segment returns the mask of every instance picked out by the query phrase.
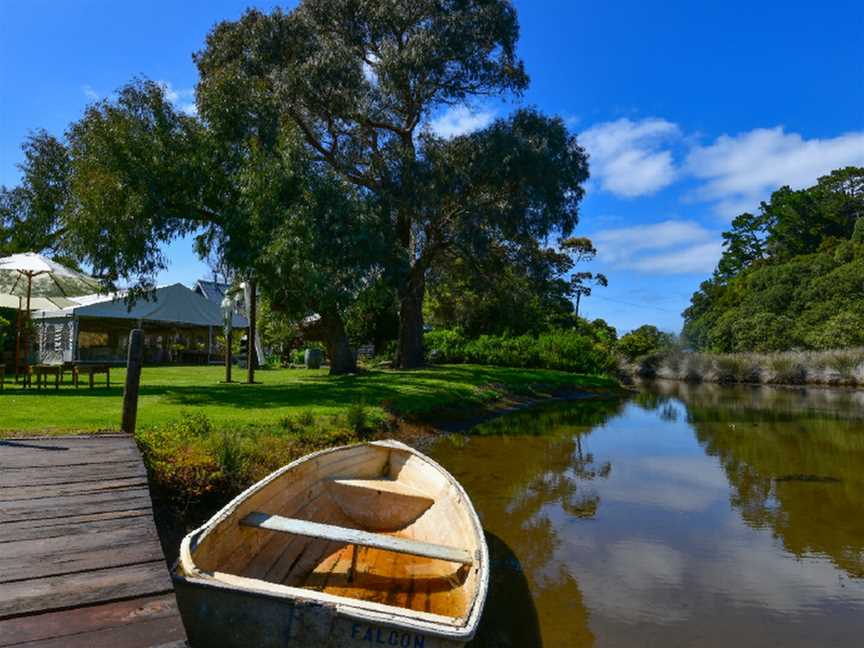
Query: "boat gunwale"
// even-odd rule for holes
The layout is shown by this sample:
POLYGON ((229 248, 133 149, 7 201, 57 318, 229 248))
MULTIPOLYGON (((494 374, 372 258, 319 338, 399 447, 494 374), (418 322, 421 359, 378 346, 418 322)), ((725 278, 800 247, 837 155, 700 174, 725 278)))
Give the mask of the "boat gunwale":
POLYGON ((277 470, 240 493, 202 525, 185 536, 181 543, 180 554, 172 572, 172 577, 202 586, 211 586, 269 597, 312 601, 334 606, 337 612, 356 619, 410 628, 449 639, 470 640, 476 632, 485 603, 488 588, 489 570, 488 548, 482 526, 472 503, 461 484, 439 464, 414 448, 395 440, 384 440, 323 449, 301 457, 277 470), (454 617, 412 610, 406 608, 330 594, 227 573, 224 575, 250 582, 246 586, 221 580, 216 574, 199 570, 192 554, 203 540, 230 517, 245 500, 298 466, 328 454, 359 447, 368 446, 407 451, 427 463, 445 477, 454 488, 468 514, 477 542, 477 583, 468 613, 464 616, 454 617))

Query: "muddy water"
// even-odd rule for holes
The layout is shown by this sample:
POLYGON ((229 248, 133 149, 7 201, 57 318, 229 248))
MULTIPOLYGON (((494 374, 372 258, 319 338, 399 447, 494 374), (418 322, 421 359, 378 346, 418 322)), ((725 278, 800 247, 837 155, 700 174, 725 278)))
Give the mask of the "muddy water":
POLYGON ((487 530, 493 566, 491 594, 477 646, 864 646, 864 392, 818 389, 800 390, 659 384, 626 401, 564 403, 510 415, 441 441, 429 452, 465 485, 487 530))

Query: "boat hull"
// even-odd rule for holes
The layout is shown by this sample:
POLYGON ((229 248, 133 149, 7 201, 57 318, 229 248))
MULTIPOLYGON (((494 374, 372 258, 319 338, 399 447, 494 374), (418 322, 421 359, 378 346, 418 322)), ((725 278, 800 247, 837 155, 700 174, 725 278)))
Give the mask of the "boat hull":
POLYGON ((356 648, 366 646, 387 646, 403 648, 455 648, 464 646, 465 642, 418 631, 398 624, 377 623, 354 617, 339 610, 336 606, 222 587, 209 582, 174 574, 174 581, 177 600, 192 648, 210 647, 218 648, 283 648, 302 646, 329 648, 356 648))
POLYGON ((172 572, 180 610, 193 648, 319 646, 330 648, 373 645, 424 648, 447 648, 465 645, 475 634, 488 588, 488 551, 479 520, 462 486, 440 466, 420 452, 393 440, 376 442, 326 449, 299 459, 245 490, 202 526, 182 539, 179 560, 172 572))

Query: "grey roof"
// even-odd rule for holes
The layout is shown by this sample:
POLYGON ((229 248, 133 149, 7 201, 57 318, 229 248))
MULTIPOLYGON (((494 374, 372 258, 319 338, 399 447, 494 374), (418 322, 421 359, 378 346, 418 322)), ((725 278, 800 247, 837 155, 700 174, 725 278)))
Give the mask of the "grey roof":
MULTIPOLYGON (((34 314, 36 318, 54 319, 60 317, 82 317, 123 319, 182 324, 197 326, 223 326, 223 319, 220 304, 209 299, 181 284, 176 284, 157 288, 151 299, 139 299, 129 308, 124 300, 124 293, 120 292, 106 295, 90 295, 72 298, 76 304, 60 311, 47 311, 34 314)), ((235 314, 232 321, 235 328, 241 328, 248 325, 245 317, 235 314)))
POLYGON ((214 281, 198 280, 195 285, 194 290, 202 295, 209 300, 220 304, 228 288, 228 284, 214 281))

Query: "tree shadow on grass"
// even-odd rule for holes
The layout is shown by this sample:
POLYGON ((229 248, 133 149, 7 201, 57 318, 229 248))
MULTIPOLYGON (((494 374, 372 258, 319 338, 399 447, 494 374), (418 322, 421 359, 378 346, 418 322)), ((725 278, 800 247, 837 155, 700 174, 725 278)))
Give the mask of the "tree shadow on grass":
MULTIPOLYGON (((549 378, 548 372, 528 369, 507 369, 473 366, 447 366, 426 368, 407 372, 387 371, 373 371, 347 376, 309 375, 287 376, 289 380, 276 382, 287 375, 261 373, 262 384, 250 385, 242 383, 222 384, 214 382, 197 384, 173 384, 158 374, 150 378, 145 371, 139 393, 142 398, 155 397, 165 404, 202 408, 215 407, 245 410, 288 408, 338 408, 351 403, 362 402, 371 406, 384 405, 407 416, 446 408, 478 406, 490 396, 483 388, 527 389, 531 384, 540 384, 549 378)), ((59 390, 15 390, 16 395, 31 398, 46 396, 65 399, 119 399, 124 387, 116 385, 109 388, 103 387, 73 389, 65 386, 59 390)), ((579 378, 589 386, 594 386, 591 379, 579 378)), ((605 384, 603 379, 592 380, 599 386, 605 384)), ((560 382, 567 382, 563 374, 560 382)))

